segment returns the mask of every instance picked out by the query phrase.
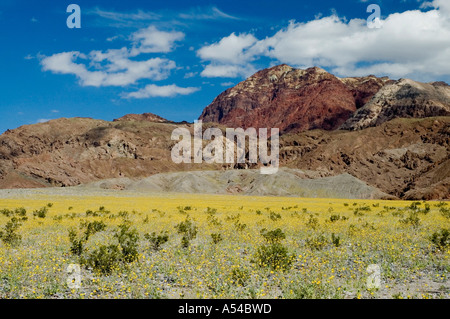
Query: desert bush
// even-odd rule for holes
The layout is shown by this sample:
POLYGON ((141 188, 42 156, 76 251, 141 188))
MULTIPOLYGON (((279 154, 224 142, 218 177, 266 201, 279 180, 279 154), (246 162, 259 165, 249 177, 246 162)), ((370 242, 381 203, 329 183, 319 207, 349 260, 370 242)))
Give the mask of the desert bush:
POLYGON ((151 246, 154 251, 158 251, 161 250, 161 246, 169 240, 169 236, 167 232, 166 230, 166 232, 162 232, 158 235, 154 232, 151 234, 145 234, 144 237, 145 238, 151 243, 151 246))
POLYGON ((331 221, 329 222, 334 222, 340 220, 341 216, 338 214, 339 215, 334 214, 332 215, 331 215, 329 219, 331 221))
POLYGON ((106 229, 106 224, 100 221, 96 221, 92 222, 81 222, 79 227, 81 231, 85 231, 80 234, 76 231, 73 228, 69 229, 69 240, 71 244, 70 251, 73 255, 81 256, 84 250, 85 243, 88 241, 91 236, 97 233, 106 229))
POLYGON ((26 210, 23 208, 18 208, 13 211, 5 209, 0 212, 4 215, 11 218, 6 224, 0 232, 0 237, 4 243, 6 245, 14 247, 18 246, 22 240, 22 236, 19 234, 17 232, 22 225, 28 218, 26 215, 26 210))
POLYGON ((443 207, 441 207, 439 211, 445 218, 450 219, 450 209, 443 207))
POLYGON ((288 253, 288 249, 280 243, 285 239, 285 235, 282 230, 278 228, 278 229, 271 231, 267 231, 267 229, 262 229, 260 232, 264 239, 266 240, 267 244, 259 246, 257 250, 255 255, 254 262, 260 267, 267 267, 276 270, 286 270, 290 269, 295 256, 288 253))
POLYGON ((0 214, 2 214, 7 217, 13 217, 11 216, 21 217, 25 217, 26 215, 26 209, 22 207, 23 208, 17 208, 14 210, 4 209, 0 210, 0 214))
POLYGON ((113 270, 121 261, 122 254, 117 244, 112 244, 110 245, 102 245, 98 248, 91 252, 86 258, 82 258, 82 263, 91 268, 95 271, 105 274, 110 274, 113 270))
POLYGON ((430 238, 430 241, 435 245, 437 249, 443 251, 448 248, 450 248, 450 230, 446 229, 441 229, 440 232, 434 232, 430 238))
POLYGON ((123 224, 119 225, 114 236, 117 239, 121 249, 121 253, 125 262, 130 263, 134 261, 138 258, 139 253, 138 252, 138 248, 139 234, 135 228, 131 229, 131 224, 128 222, 124 222, 123 224))
POLYGON ((269 217, 272 221, 276 221, 281 219, 281 217, 282 219, 281 214, 273 212, 272 210, 269 215, 269 217))
POLYGON ((247 270, 243 270, 239 268, 233 268, 230 274, 230 279, 233 284, 239 286, 246 286, 247 283, 249 279, 250 278, 249 273, 247 270))
POLYGON ((333 233, 332 232, 331 240, 334 246, 336 247, 340 247, 341 244, 340 237, 341 236, 337 236, 333 233))
POLYGON ((405 219, 400 219, 399 222, 407 225, 408 224, 416 228, 417 227, 420 225, 420 219, 417 212, 410 212, 408 217, 404 218, 405 219))
POLYGON ((256 264, 260 267, 268 267, 275 270, 289 270, 295 257, 289 254, 287 248, 280 243, 276 243, 268 245, 262 245, 258 248, 255 256, 255 260, 256 264))
POLYGON ((217 244, 223 240, 223 239, 220 233, 212 233, 211 236, 212 240, 214 244, 217 244))
POLYGON ((319 225, 319 223, 318 218, 314 217, 314 215, 310 214, 309 219, 306 224, 309 227, 313 229, 316 229, 319 225))
POLYGON ((264 228, 260 232, 263 237, 267 242, 271 244, 278 243, 285 239, 286 237, 283 231, 279 228, 275 229, 277 230, 268 231, 268 230, 264 228))
POLYGON ((40 218, 45 218, 47 213, 48 213, 48 208, 46 207, 44 207, 38 210, 36 210, 33 212, 33 216, 40 218))
POLYGON ((20 234, 16 233, 22 224, 23 219, 16 217, 12 217, 0 232, 0 237, 4 243, 6 245, 14 247, 18 246, 20 243, 22 238, 20 234))
POLYGON ((112 213, 108 210, 106 210, 104 206, 100 206, 98 210, 94 211, 90 210, 87 210, 85 214, 86 214, 86 217, 94 217, 105 216, 110 214, 112 213))
POLYGON ((322 250, 328 243, 328 241, 322 234, 311 238, 307 238, 306 240, 306 244, 310 249, 317 250, 322 250))
POLYGON ((178 233, 183 235, 181 240, 181 244, 183 248, 188 248, 192 239, 196 238, 198 230, 198 227, 190 220, 189 215, 186 218, 186 220, 176 225, 175 228, 176 228, 178 233))

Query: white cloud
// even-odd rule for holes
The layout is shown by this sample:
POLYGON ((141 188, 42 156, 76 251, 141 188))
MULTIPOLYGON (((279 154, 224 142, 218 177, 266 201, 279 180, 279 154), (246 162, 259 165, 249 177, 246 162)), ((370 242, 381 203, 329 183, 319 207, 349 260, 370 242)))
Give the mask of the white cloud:
POLYGON ((450 2, 447 0, 433 0, 435 1, 425 2, 421 5, 421 8, 435 8, 447 13, 447 14, 450 13, 450 2))
POLYGON ((173 97, 177 95, 188 95, 198 91, 200 89, 193 87, 183 88, 176 85, 159 86, 152 84, 146 85, 146 87, 135 92, 132 92, 125 95, 125 98, 134 98, 138 99, 154 97, 173 97))
POLYGON ((133 49, 131 51, 131 56, 135 56, 144 53, 165 53, 170 52, 174 49, 175 42, 183 40, 185 36, 184 32, 179 32, 173 31, 169 32, 163 31, 158 30, 155 26, 149 26, 148 28, 139 30, 137 32, 133 33, 131 37, 134 43, 133 49))
POLYGON ((140 80, 145 79, 156 81, 166 79, 169 75, 171 70, 176 68, 175 62, 164 58, 153 58, 146 60, 131 60, 142 54, 151 53, 167 53, 174 49, 174 46, 177 41, 181 41, 184 37, 184 33, 172 31, 171 32, 161 31, 154 27, 148 27, 132 34, 130 38, 131 44, 130 48, 125 47, 118 49, 111 49, 104 51, 93 50, 88 54, 84 54, 78 51, 66 52, 59 53, 46 57, 41 57, 41 64, 44 71, 50 71, 57 74, 72 74, 77 76, 82 86, 92 86, 96 87, 107 86, 126 86, 135 83, 140 80))
POLYGON ((189 72, 185 74, 184 77, 186 79, 195 77, 198 73, 199 72, 189 72))
POLYGON ((253 47, 258 41, 252 34, 241 34, 237 36, 233 33, 227 37, 223 38, 217 43, 212 44, 208 46, 203 47, 197 51, 198 56, 203 60, 208 61, 214 61, 224 63, 241 63, 246 62, 253 59, 253 55, 248 49, 253 47))
POLYGON ((279 63, 285 63, 299 67, 307 67, 315 65, 328 68, 333 72, 341 76, 374 74, 401 77, 411 76, 421 79, 445 75, 450 76, 450 29, 449 12, 450 2, 446 0, 434 0, 431 6, 440 8, 425 12, 417 10, 391 14, 383 22, 383 27, 379 29, 368 29, 366 20, 362 19, 347 20, 334 15, 317 19, 304 23, 290 22, 288 26, 278 31, 272 36, 258 40, 253 35, 243 34, 238 36, 232 34, 216 43, 201 48, 197 54, 205 61, 209 61, 201 75, 205 77, 239 77, 244 73, 237 70, 250 69, 255 60, 262 57, 268 57, 279 63))
POLYGON ((201 20, 205 20, 226 19, 239 20, 239 18, 233 16, 225 13, 213 5, 212 7, 204 8, 195 8, 186 13, 181 13, 180 12, 179 17, 183 19, 201 20))
POLYGON ((97 7, 93 9, 86 11, 86 14, 99 16, 102 18, 122 23, 126 23, 134 21, 151 21, 158 20, 162 17, 155 13, 151 12, 147 12, 140 10, 136 12, 128 13, 111 11, 103 10, 97 7))
POLYGON ((126 86, 133 84, 142 79, 148 79, 156 81, 166 79, 169 75, 170 71, 176 67, 175 62, 166 59, 154 58, 143 61, 133 61, 127 58, 126 54, 119 50, 110 50, 104 53, 99 51, 93 51, 87 56, 77 51, 59 53, 42 59, 41 62, 44 71, 51 71, 57 74, 71 74, 75 75, 79 78, 81 86, 92 86, 96 87, 109 86, 126 86), (91 72, 85 64, 90 61, 95 70, 91 72), (78 60, 84 60, 84 63, 77 63, 78 60))

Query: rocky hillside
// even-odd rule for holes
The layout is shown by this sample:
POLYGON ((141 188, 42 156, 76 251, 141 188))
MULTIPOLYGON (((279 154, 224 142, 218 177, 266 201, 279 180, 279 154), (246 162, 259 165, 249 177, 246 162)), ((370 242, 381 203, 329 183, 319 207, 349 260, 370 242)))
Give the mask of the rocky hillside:
MULTIPOLYGON (((188 164, 176 165, 171 160, 171 149, 175 143, 171 138, 172 131, 178 127, 185 127, 193 131, 193 127, 189 124, 157 123, 149 121, 148 120, 136 121, 132 119, 110 122, 85 118, 58 119, 39 124, 23 126, 17 129, 8 131, 0 136, 0 188, 21 188, 57 186, 72 186, 97 180, 116 177, 145 177, 156 173, 172 171, 195 169, 199 168, 188 164)), ((204 164, 201 168, 208 168, 213 169, 219 167, 204 164)))
POLYGON ((330 132, 321 130, 310 131, 299 134, 288 134, 281 139, 281 146, 280 157, 282 166, 293 167, 312 170, 326 174, 337 174, 348 173, 389 194, 404 199, 450 199, 450 117, 439 117, 422 119, 397 119, 384 123, 379 126, 357 131, 334 131, 330 132))
MULTIPOLYGON (((114 178, 124 178, 139 179, 165 172, 204 170, 226 170, 232 168, 219 164, 174 164, 171 159, 171 150, 175 142, 170 140, 172 131, 177 127, 185 127, 193 133, 193 125, 127 120, 111 122, 80 118, 63 119, 22 127, 0 135, 0 188, 27 188, 57 186, 72 186, 114 178)), ((375 194, 374 189, 367 193, 365 184, 390 196, 413 199, 450 199, 450 117, 421 119, 397 119, 372 128, 358 131, 332 131, 316 130, 282 135, 280 142, 280 166, 311 172, 301 177, 312 182, 302 181, 296 189, 286 185, 284 189, 292 195, 298 190, 297 195, 310 194, 306 190, 308 184, 320 193, 326 180, 315 182, 311 180, 349 174, 364 182, 360 190, 352 189, 351 194, 375 194)), ((195 183, 196 174, 186 173, 177 179, 178 187, 195 183)), ((263 180, 253 185, 267 185, 263 180)), ((332 194, 329 189, 320 194, 332 194)), ((121 183, 112 188, 122 189, 121 183)), ((340 188, 339 183, 335 183, 333 187, 340 188)), ((260 179, 272 179, 261 175, 260 179)), ((224 184, 226 189, 234 185, 224 184)), ((284 183, 282 179, 275 183, 284 183)), ((359 185, 356 181, 350 185, 359 185)), ((250 189, 245 192, 256 192, 250 189)), ((272 188, 268 193, 275 192, 272 188)), ((291 181, 292 185, 298 182, 291 181)))
POLYGON ((407 79, 401 79, 384 86, 361 108, 352 115, 341 127, 341 129, 353 130, 357 130, 380 125, 395 118, 422 118, 436 116, 450 116, 450 86, 442 82, 426 83, 422 83, 407 79))
POLYGON ((287 65, 279 65, 256 73, 246 80, 220 94, 203 112, 199 119, 205 122, 214 122, 231 127, 278 127, 282 133, 291 132, 299 132, 314 129, 332 130, 337 128, 343 123, 360 107, 369 101, 389 80, 388 78, 365 77, 340 79, 322 69, 315 67, 304 70, 293 68, 287 65))

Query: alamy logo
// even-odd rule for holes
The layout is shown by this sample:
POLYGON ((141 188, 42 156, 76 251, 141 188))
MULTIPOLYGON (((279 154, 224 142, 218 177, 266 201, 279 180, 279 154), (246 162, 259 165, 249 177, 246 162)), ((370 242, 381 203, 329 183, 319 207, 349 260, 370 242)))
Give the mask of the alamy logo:
POLYGON ((79 5, 75 4, 70 4, 67 8, 67 13, 71 13, 67 19, 66 22, 68 28, 72 29, 77 28, 77 29, 81 28, 81 9, 79 5))
POLYGON ((201 120, 194 123, 194 136, 192 142, 191 132, 186 128, 177 128, 172 133, 171 139, 180 141, 173 148, 171 152, 172 161, 178 164, 183 163, 192 163, 192 158, 195 163, 207 163, 232 164, 237 163, 241 164, 246 163, 246 141, 248 137, 248 163, 257 164, 259 155, 259 162, 265 166, 260 168, 261 174, 274 174, 278 171, 279 163, 279 128, 272 128, 270 131, 270 156, 268 153, 268 128, 260 128, 258 132, 255 128, 247 128, 245 131, 241 128, 227 128, 225 140, 220 128, 208 128, 203 132, 203 125, 201 120), (203 141, 211 141, 207 146, 203 148, 203 141))

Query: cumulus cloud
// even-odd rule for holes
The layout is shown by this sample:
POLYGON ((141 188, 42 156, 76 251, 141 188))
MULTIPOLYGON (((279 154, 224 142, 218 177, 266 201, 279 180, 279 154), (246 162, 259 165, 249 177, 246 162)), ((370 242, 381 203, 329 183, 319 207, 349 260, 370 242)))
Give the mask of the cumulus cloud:
POLYGON ((147 27, 149 28, 139 30, 132 35, 131 37, 134 43, 134 46, 130 53, 133 57, 142 53, 166 53, 172 51, 176 42, 184 39, 185 35, 183 32, 178 32, 174 31, 168 32, 159 30, 153 26, 147 27))
POLYGON ((108 86, 118 86, 122 87, 137 83, 139 80, 146 79, 154 81, 164 80, 170 75, 170 71, 176 68, 175 62, 165 58, 152 58, 145 60, 132 60, 142 54, 151 53, 167 53, 174 49, 175 42, 182 40, 184 38, 184 34, 180 32, 170 31, 161 31, 152 26, 147 28, 133 33, 130 38, 131 46, 118 49, 111 49, 104 51, 94 50, 87 54, 76 51, 57 53, 50 56, 41 57, 41 64, 44 71, 50 71, 57 74, 71 74, 76 76, 79 80, 80 85, 97 87, 108 86))
POLYGON ((166 79, 172 69, 176 67, 175 62, 166 59, 154 58, 143 61, 133 61, 124 56, 114 52, 109 52, 103 53, 95 51, 91 52, 88 56, 77 51, 60 53, 44 58, 41 62, 44 71, 51 71, 57 74, 72 74, 78 77, 81 86, 91 86, 95 87, 110 86, 125 86, 133 84, 142 79, 148 79, 156 81, 166 79), (93 62, 94 70, 89 70, 85 63, 89 62, 93 62), (105 65, 97 64, 94 63, 107 60, 105 65), (84 60, 84 63, 78 63, 79 60, 84 60))
POLYGON ((238 34, 232 33, 232 34, 220 40, 219 42, 203 47, 197 51, 197 55, 204 61, 212 62, 207 65, 201 74, 204 77, 227 77, 231 78, 248 76, 255 71, 255 67, 252 66, 250 62, 256 59, 258 44, 258 40, 253 34, 238 34))
POLYGON ((328 68, 333 72, 342 76, 375 74, 397 77, 414 76, 418 79, 443 75, 450 76, 450 40, 449 2, 445 0, 436 0, 428 4, 434 9, 425 12, 417 10, 391 14, 385 18, 381 29, 371 29, 367 27, 367 21, 363 19, 355 19, 347 20, 334 14, 304 23, 291 21, 288 26, 280 30, 273 35, 264 39, 257 39, 251 34, 231 35, 222 39, 218 42, 201 48, 197 53, 203 60, 208 62, 201 75, 205 77, 239 77, 243 73, 236 70, 251 69, 252 62, 262 57, 268 57, 274 61, 300 67, 319 66, 328 68))
POLYGON ((154 97, 173 97, 179 95, 188 95, 198 91, 200 88, 191 87, 183 88, 176 85, 158 86, 153 84, 149 84, 144 88, 134 92, 129 93, 124 96, 126 98, 133 98, 140 99, 154 97))

